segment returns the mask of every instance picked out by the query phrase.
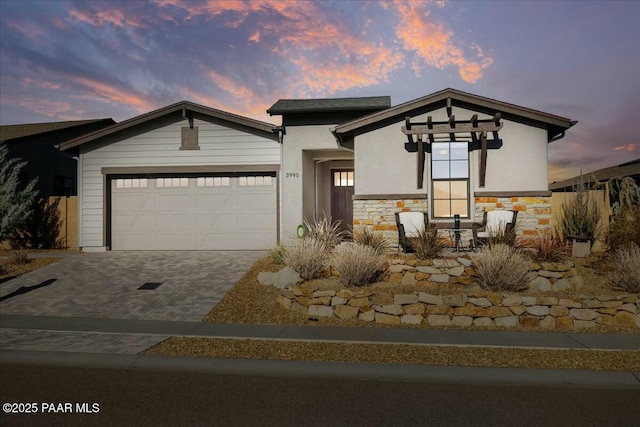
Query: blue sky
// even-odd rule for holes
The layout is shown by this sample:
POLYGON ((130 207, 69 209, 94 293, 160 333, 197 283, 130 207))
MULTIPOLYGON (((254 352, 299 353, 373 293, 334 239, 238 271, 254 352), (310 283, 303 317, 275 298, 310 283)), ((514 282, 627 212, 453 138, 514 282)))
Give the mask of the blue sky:
POLYGON ((450 87, 578 120, 579 124, 567 132, 567 137, 549 146, 551 181, 640 158, 640 2, 622 1, 448 1, 349 1, 208 1, 162 0, 140 1, 0 1, 0 123, 5 124, 111 117, 120 121, 184 99, 274 123, 280 118, 267 116, 265 110, 279 98, 340 97, 390 95, 394 105, 450 87))

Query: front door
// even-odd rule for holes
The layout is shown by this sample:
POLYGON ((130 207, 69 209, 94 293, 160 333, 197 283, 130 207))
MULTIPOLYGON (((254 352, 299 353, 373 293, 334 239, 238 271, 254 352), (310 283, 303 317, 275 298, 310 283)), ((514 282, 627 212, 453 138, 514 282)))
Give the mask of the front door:
POLYGON ((354 184, 354 173, 353 169, 343 169, 339 170, 332 170, 331 205, 331 215, 332 221, 341 221, 341 227, 343 231, 350 231, 353 221, 353 206, 354 184))

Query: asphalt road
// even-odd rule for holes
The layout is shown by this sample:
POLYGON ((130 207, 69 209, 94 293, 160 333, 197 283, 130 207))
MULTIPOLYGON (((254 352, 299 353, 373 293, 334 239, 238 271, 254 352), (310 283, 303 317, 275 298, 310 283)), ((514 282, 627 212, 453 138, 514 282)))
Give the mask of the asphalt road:
POLYGON ((627 389, 577 388, 572 386, 556 387, 532 387, 417 383, 327 379, 225 376, 207 374, 126 370, 20 366, 2 365, 0 369, 0 398, 4 410, 7 403, 32 403, 36 405, 13 405, 16 410, 35 410, 35 414, 0 414, 0 426, 58 426, 90 425, 103 426, 359 426, 484 426, 499 425, 538 426, 571 425, 636 426, 640 417, 640 388, 627 389), (78 408, 94 413, 77 414, 78 408))

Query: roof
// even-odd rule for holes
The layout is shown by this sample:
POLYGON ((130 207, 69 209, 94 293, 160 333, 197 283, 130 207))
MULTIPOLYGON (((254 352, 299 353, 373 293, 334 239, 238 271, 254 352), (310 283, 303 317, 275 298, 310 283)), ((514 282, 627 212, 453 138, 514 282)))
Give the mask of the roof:
POLYGON ((127 120, 114 125, 66 142, 59 146, 62 151, 105 137, 114 135, 124 131, 129 131, 141 125, 146 125, 153 121, 172 117, 181 118, 191 117, 209 121, 222 122, 228 125, 240 128, 244 130, 255 132, 263 136, 277 141, 278 135, 274 131, 278 128, 276 125, 227 112, 188 101, 181 101, 176 103, 127 120))
POLYGON ((491 115, 500 112, 503 119, 525 122, 529 124, 548 129, 549 141, 561 138, 565 130, 578 123, 567 118, 469 93, 450 88, 398 105, 391 108, 364 116, 339 125, 333 130, 334 134, 341 138, 345 138, 370 131, 378 127, 385 126, 393 122, 403 120, 407 116, 417 115, 446 105, 447 99, 451 99, 452 105, 464 108, 471 108, 491 115))
MULTIPOLYGON (((635 178, 636 180, 640 179, 640 158, 614 166, 605 168, 583 175, 583 182, 588 183, 604 182, 614 178, 631 177, 635 178)), ((549 186, 549 190, 554 191, 558 191, 572 188, 579 184, 580 180, 580 175, 566 180, 551 183, 549 186)))
POLYGON ((84 125, 98 123, 104 121, 112 124, 116 123, 112 118, 105 118, 103 119, 94 119, 69 121, 38 123, 7 125, 0 126, 0 141, 7 141, 20 138, 56 131, 84 125))
POLYGON ((317 99, 280 99, 267 110, 267 113, 271 115, 279 115, 297 113, 341 112, 346 111, 376 111, 389 108, 391 105, 391 100, 390 96, 378 96, 374 97, 331 98, 317 99))

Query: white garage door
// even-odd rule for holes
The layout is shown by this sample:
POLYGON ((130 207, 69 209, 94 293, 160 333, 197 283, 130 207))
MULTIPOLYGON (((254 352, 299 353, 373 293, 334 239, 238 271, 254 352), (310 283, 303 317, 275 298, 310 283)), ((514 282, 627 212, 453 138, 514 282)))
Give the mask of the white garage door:
POLYGON ((113 250, 247 250, 272 248, 277 244, 276 229, 277 215, 276 178, 271 176, 235 176, 231 177, 168 177, 146 178, 118 178, 112 180, 112 211, 111 220, 112 240, 111 245, 113 250))

